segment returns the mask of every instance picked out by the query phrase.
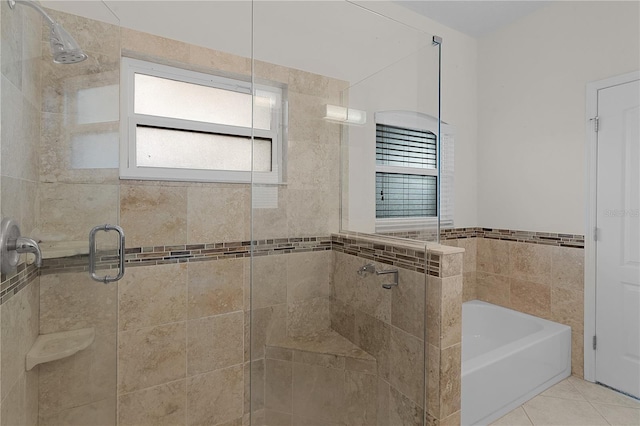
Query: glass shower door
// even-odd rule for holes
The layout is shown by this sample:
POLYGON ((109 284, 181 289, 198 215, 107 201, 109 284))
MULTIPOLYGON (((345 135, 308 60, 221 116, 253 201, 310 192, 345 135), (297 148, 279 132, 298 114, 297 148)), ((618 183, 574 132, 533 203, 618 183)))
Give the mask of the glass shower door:
MULTIPOLYGON (((252 184, 252 243, 250 301, 251 353, 251 424, 423 424, 425 416, 425 243, 379 242, 376 226, 376 126, 382 112, 405 111, 431 115, 437 136, 439 119, 438 102, 438 50, 432 46, 432 36, 349 2, 275 2, 254 2, 253 55, 254 83, 280 88, 284 98, 275 118, 281 123, 273 146, 274 164, 279 173, 278 181, 267 181, 255 171, 252 184)), ((422 229, 437 235, 437 221, 421 222, 422 229)), ((431 206, 436 208, 436 197, 431 194, 431 206)), ((261 107, 257 96, 253 111, 261 107)))

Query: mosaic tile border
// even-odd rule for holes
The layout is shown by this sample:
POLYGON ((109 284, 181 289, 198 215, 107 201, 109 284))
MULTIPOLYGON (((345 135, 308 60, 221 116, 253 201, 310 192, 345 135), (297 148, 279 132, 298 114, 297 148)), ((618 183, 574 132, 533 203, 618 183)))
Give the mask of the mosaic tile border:
POLYGON ((428 252, 426 262, 424 251, 408 249, 399 247, 383 242, 373 242, 369 239, 362 239, 355 237, 346 237, 334 235, 331 238, 333 250, 370 260, 422 273, 428 272, 429 275, 436 276, 440 276, 440 255, 428 252))
POLYGON ((584 235, 573 234, 555 233, 515 230, 504 229, 484 228, 478 227, 476 228, 461 228, 445 229, 441 231, 441 239, 445 240, 465 238, 479 238, 494 239, 527 243, 549 245, 574 248, 584 248, 584 235))
MULTIPOLYGON (((179 245, 127 248, 125 250, 125 268, 133 267, 218 260, 226 259, 247 258, 251 256, 251 241, 239 241, 235 242, 179 245)), ((253 256, 261 256, 331 250, 331 237, 309 237, 270 239, 254 241, 253 256)), ((82 255, 70 257, 44 260, 41 270, 42 275, 69 272, 88 272, 88 255, 82 255)), ((117 252, 112 250, 99 253, 95 268, 100 270, 117 268, 117 252)))
MULTIPOLYGON (((551 245, 563 247, 580 248, 584 248, 584 235, 557 233, 550 233, 530 231, 473 227, 461 228, 442 229, 440 235, 441 241, 446 240, 469 238, 479 238, 496 239, 536 244, 551 245)), ((385 233, 385 235, 418 240, 425 240, 425 235, 427 241, 432 240, 433 233, 427 233, 420 231, 408 231, 406 232, 385 233)))
POLYGON ((36 268, 34 264, 28 265, 23 263, 18 266, 15 274, 8 276, 2 274, 0 286, 0 306, 6 302, 13 296, 18 293, 32 282, 39 274, 38 268, 36 268))

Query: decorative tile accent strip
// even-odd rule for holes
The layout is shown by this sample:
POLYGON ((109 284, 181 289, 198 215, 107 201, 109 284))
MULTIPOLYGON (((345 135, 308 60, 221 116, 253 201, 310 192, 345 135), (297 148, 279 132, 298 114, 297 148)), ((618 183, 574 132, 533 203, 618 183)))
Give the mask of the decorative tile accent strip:
POLYGON ((332 249, 337 251, 366 259, 399 267, 423 273, 427 270, 429 275, 436 276, 440 276, 440 255, 428 252, 426 262, 425 260, 425 252, 421 251, 398 247, 384 242, 374 242, 367 240, 354 237, 347 237, 332 235, 332 249))
POLYGON ((556 233, 550 233, 529 231, 501 229, 483 228, 461 228, 445 229, 441 231, 441 239, 445 240, 465 238, 480 238, 495 239, 528 243, 550 245, 565 247, 584 248, 584 235, 556 233))
MULTIPOLYGON (((253 256, 264 256, 317 251, 334 250, 371 260, 423 273, 427 270, 429 275, 440 276, 440 255, 428 252, 425 260, 425 251, 399 247, 389 243, 378 243, 363 239, 350 237, 335 236, 329 237, 308 237, 259 240, 253 242, 253 256)), ((241 258, 251 257, 251 241, 236 242, 127 248, 125 248, 125 268, 144 266, 241 258)), ((76 256, 44 260, 40 273, 45 274, 72 272, 88 272, 88 255, 76 256)), ((118 256, 115 250, 98 252, 96 266, 96 270, 116 269, 118 256)))
POLYGON ((27 266, 24 262, 23 264, 18 265, 16 273, 10 276, 3 275, 2 273, 0 287, 0 305, 8 301, 11 297, 19 292, 33 281, 38 275, 38 269, 32 264, 27 266))
MULTIPOLYGON (((145 247, 125 248, 125 268, 144 266, 240 258, 247 258, 251 256, 251 241, 232 242, 145 247)), ((291 238, 271 239, 254 241, 253 256, 279 255, 283 254, 331 250, 331 237, 301 237, 299 238, 291 238)), ((67 272, 83 272, 88 271, 88 255, 83 255, 69 257, 44 260, 41 270, 41 274, 49 274, 67 272)), ((117 269, 117 254, 115 250, 99 252, 96 264, 96 269, 117 269)))

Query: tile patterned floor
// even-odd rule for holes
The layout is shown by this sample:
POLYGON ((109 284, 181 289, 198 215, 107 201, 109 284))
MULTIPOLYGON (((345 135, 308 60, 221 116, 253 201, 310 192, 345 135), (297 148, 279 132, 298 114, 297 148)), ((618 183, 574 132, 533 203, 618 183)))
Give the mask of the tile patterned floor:
POLYGON ((550 388, 509 413, 492 424, 498 426, 542 426, 552 425, 563 426, 576 425, 581 426, 604 425, 617 425, 640 426, 640 402, 603 387, 572 376, 550 388))

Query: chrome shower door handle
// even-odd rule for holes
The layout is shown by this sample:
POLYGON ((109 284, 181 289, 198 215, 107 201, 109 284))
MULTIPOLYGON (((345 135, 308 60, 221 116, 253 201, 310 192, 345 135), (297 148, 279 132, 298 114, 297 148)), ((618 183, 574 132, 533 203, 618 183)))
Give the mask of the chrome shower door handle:
POLYGON ((89 270, 91 278, 96 281, 106 284, 110 282, 114 282, 119 280, 124 276, 125 268, 125 238, 124 231, 120 226, 106 224, 94 227, 89 234, 89 270), (118 261, 118 274, 114 277, 108 275, 102 276, 98 276, 96 273, 96 245, 95 236, 98 231, 110 232, 108 231, 115 231, 119 234, 118 261))

